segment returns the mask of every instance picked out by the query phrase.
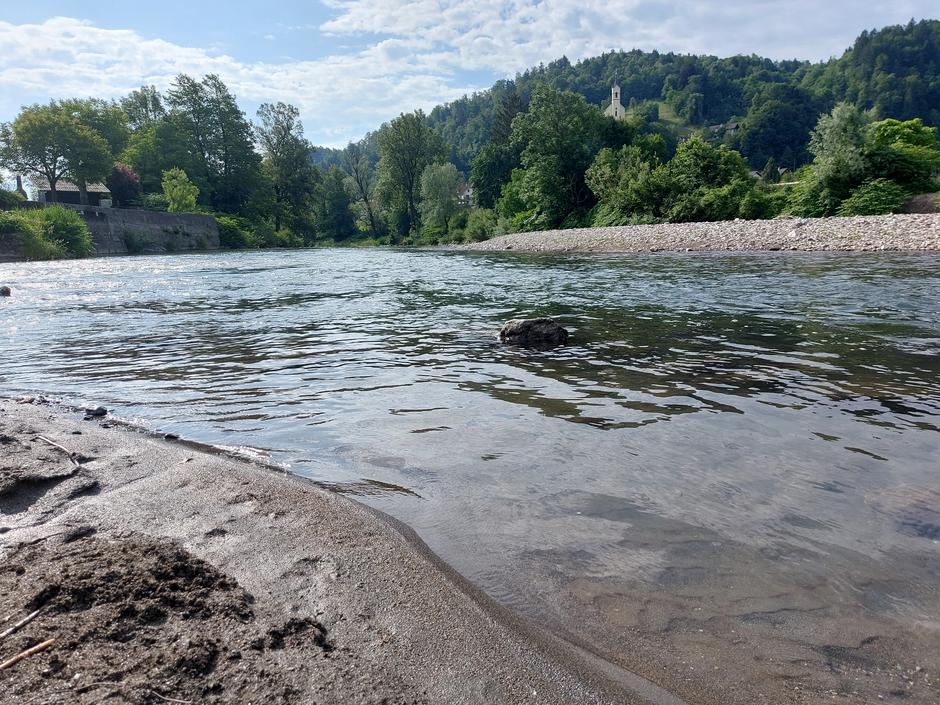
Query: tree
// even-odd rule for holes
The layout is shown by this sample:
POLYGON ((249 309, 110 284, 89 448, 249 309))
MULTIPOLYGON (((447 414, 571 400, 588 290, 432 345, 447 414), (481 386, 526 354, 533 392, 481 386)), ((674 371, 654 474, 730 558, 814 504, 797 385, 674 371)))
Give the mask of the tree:
POLYGON ((129 136, 127 115, 119 105, 105 100, 89 98, 90 99, 71 99, 63 100, 57 103, 57 107, 78 123, 92 130, 106 141, 108 149, 112 155, 119 154, 126 147, 129 136))
POLYGON ((117 206, 124 207, 140 199, 142 194, 140 180, 136 173, 129 165, 121 163, 115 163, 110 174, 107 179, 107 185, 117 206))
POLYGON ((356 233, 355 222, 351 208, 351 201, 345 185, 346 174, 335 166, 330 168, 323 180, 322 195, 317 208, 317 227, 318 235, 338 242, 347 239, 356 233))
POLYGON ((137 131, 151 126, 166 116, 166 111, 163 105, 163 100, 161 95, 154 85, 142 87, 133 91, 127 96, 121 100, 121 105, 127 117, 127 121, 132 130, 137 131))
POLYGON ((69 167, 67 154, 74 141, 74 123, 52 105, 45 106, 35 105, 24 109, 13 122, 0 126, 0 154, 3 166, 11 171, 39 175, 48 182, 53 203, 57 201, 57 183, 66 176, 69 167))
POLYGON ((821 111, 820 101, 808 91, 794 86, 774 84, 763 88, 754 98, 735 141, 753 168, 761 168, 771 157, 777 163, 793 170, 810 159, 806 149, 811 131, 815 126, 821 111))
POLYGON ((813 166, 815 175, 823 189, 827 189, 837 198, 844 198, 852 188, 863 179, 867 165, 865 157, 866 134, 869 122, 866 116, 856 107, 847 103, 839 103, 830 114, 821 116, 811 135, 809 150, 814 156, 813 166))
POLYGON ((87 188, 87 183, 104 180, 113 162, 113 157, 108 144, 98 132, 83 124, 73 123, 69 138, 66 143, 66 150, 65 154, 67 165, 66 175, 78 186, 80 197, 80 203, 84 205, 88 203, 87 188))
POLYGON ((210 74, 199 81, 183 74, 176 78, 167 95, 170 112, 168 117, 190 156, 192 181, 199 187, 203 202, 217 210, 225 212, 239 212, 244 210, 255 189, 259 187, 260 157, 254 149, 252 128, 239 108, 234 97, 218 76, 210 74))
POLYGON ((420 181, 422 173, 428 165, 444 158, 446 151, 442 140, 436 131, 426 126, 423 112, 419 111, 409 114, 403 114, 381 128, 377 136, 380 152, 380 159, 377 167, 379 192, 386 207, 393 211, 395 228, 399 239, 411 232, 418 232, 420 228, 420 181))
POLYGON ((460 188, 463 182, 463 177, 452 163, 444 164, 431 164, 426 167, 421 176, 421 211, 426 225, 442 230, 444 235, 448 235, 450 218, 461 208, 458 200, 460 188))
POLYGON ((774 184, 780 182, 780 172, 773 157, 769 157, 761 173, 761 181, 766 184, 774 184))
POLYGON ((178 168, 173 168, 163 173, 163 192, 168 204, 168 211, 182 213, 195 211, 199 192, 198 187, 193 184, 183 170, 178 168))
POLYGON ((599 150, 605 146, 620 146, 628 142, 632 134, 631 126, 603 116, 598 108, 587 104, 582 96, 547 88, 538 88, 533 96, 527 113, 519 115, 513 120, 512 143, 521 149, 521 161, 524 168, 521 195, 527 206, 535 215, 535 225, 552 226, 560 224, 571 212, 594 205, 594 196, 585 182, 585 173, 599 150), (619 144, 610 144, 608 134, 616 138, 619 144))
POLYGON ((380 228, 374 200, 375 182, 375 172, 368 158, 358 144, 350 144, 344 152, 345 168, 348 175, 346 182, 347 189, 350 193, 354 203, 360 203, 368 223, 370 235, 374 237, 378 236, 380 228))
POLYGON ((262 152, 262 168, 273 188, 275 199, 275 229, 280 230, 282 218, 296 231, 303 230, 301 223, 306 220, 312 208, 312 201, 318 187, 319 173, 311 161, 313 147, 304 137, 299 112, 296 107, 280 102, 276 104, 262 104, 258 111, 260 123, 255 129, 257 140, 262 152))

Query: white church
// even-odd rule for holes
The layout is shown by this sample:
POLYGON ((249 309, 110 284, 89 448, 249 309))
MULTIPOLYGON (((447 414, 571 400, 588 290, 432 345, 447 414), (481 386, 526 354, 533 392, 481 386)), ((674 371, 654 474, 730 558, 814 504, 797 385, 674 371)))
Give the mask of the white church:
POLYGON ((626 116, 626 112, 621 102, 621 90, 618 84, 613 84, 611 91, 611 102, 609 106, 605 111, 605 115, 612 117, 618 120, 623 120, 626 116))

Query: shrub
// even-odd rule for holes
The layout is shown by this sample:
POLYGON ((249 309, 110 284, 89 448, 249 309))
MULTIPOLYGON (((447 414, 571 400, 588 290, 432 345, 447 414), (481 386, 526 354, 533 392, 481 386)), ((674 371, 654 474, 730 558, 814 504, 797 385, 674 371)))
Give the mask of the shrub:
POLYGON ((121 163, 115 163, 110 174, 107 179, 107 185, 118 207, 126 207, 130 204, 139 200, 141 196, 141 186, 139 178, 131 166, 121 163))
POLYGON ((163 172, 162 184, 163 192, 168 204, 168 211, 182 213, 195 211, 199 190, 197 186, 191 182, 185 171, 179 168, 173 168, 163 172))
POLYGON ((22 196, 17 192, 4 189, 0 189, 0 210, 10 210, 18 207, 24 200, 22 196))
POLYGON ((36 223, 44 239, 50 242, 58 242, 62 244, 67 254, 76 257, 85 257, 93 253, 93 245, 88 227, 80 215, 74 210, 61 206, 53 206, 33 211, 29 214, 36 219, 36 223))
POLYGON ((230 249, 241 249, 253 246, 253 239, 251 233, 243 227, 239 219, 231 216, 216 216, 220 238, 220 243, 222 247, 230 249))
POLYGON ((24 224, 23 214, 19 212, 7 211, 0 211, 0 234, 23 232, 24 224))
POLYGON ((155 211, 167 211, 169 204, 165 196, 161 193, 159 194, 155 193, 153 194, 147 194, 142 198, 142 202, 145 209, 155 211))
POLYGON ((850 197, 843 202, 838 211, 838 215, 845 216, 880 215, 900 212, 908 201, 909 195, 905 189, 898 184, 888 179, 880 178, 867 181, 853 191, 850 197))
POLYGON ((464 238, 469 241, 482 241, 491 238, 496 234, 497 226, 497 221, 495 213, 491 210, 487 209, 474 209, 468 216, 466 225, 464 229, 464 238))

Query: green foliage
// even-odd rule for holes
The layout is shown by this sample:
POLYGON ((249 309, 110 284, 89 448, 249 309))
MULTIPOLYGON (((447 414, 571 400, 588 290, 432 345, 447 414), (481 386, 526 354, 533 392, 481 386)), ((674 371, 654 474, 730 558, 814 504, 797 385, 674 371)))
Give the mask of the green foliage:
POLYGON ((648 145, 635 144, 623 148, 617 152, 607 149, 601 151, 587 172, 587 182, 604 207, 592 211, 591 220, 594 225, 629 224, 666 221, 673 222, 708 221, 773 217, 779 207, 777 203, 760 191, 749 177, 746 163, 741 155, 723 146, 715 146, 696 136, 680 145, 673 159, 664 164, 648 145))
POLYGON ((164 172, 162 181, 163 193, 167 203, 167 210, 171 212, 182 213, 195 212, 199 190, 190 180, 184 170, 178 168, 174 168, 164 172))
POLYGON ((21 237, 21 245, 25 256, 31 259, 57 259, 67 257, 85 257, 93 253, 93 245, 88 228, 81 216, 74 210, 60 206, 52 206, 47 208, 11 211, 0 211, 0 234, 18 233, 21 237))
POLYGON ((24 212, 39 228, 41 236, 48 242, 61 243, 67 255, 74 257, 85 257, 93 253, 93 246, 89 230, 83 219, 75 210, 61 206, 53 206, 24 212))
POLYGON ((163 192, 157 193, 145 194, 142 199, 142 204, 145 209, 156 211, 168 211, 169 207, 169 203, 163 192))
POLYGON ((310 215, 320 182, 320 175, 309 158, 314 149, 304 137, 299 111, 296 107, 279 102, 275 104, 263 103, 257 113, 261 123, 254 129, 263 154, 262 169, 273 190, 274 196, 273 216, 275 220, 275 228, 279 229, 282 221, 295 232, 310 232, 310 215))
POLYGON ((455 166, 449 162, 445 164, 430 164, 423 170, 421 178, 421 210, 424 226, 432 232, 441 232, 446 236, 448 232, 450 219, 461 209, 458 201, 459 191, 464 179, 455 166))
POLYGON ((850 197, 843 201, 838 211, 838 215, 845 216, 860 216, 885 214, 901 212, 909 198, 909 194, 902 186, 888 179, 880 178, 867 181, 854 190, 850 197))
POLYGON ((9 210, 18 207, 24 200, 21 194, 16 192, 0 188, 0 211, 5 210, 9 210))
POLYGON ((317 236, 335 241, 342 241, 355 235, 356 229, 351 199, 346 188, 346 175, 338 167, 332 167, 327 174, 322 184, 322 197, 318 205, 316 215, 316 226, 317 236))
POLYGON ((443 159, 446 151, 443 141, 436 131, 425 124, 425 117, 421 111, 409 114, 403 114, 382 128, 377 135, 380 157, 377 167, 378 179, 377 189, 381 201, 388 210, 395 241, 399 242, 410 233, 417 233, 420 229, 420 181, 422 173, 427 166, 443 159))
POLYGON ((518 194, 537 227, 551 227, 557 225, 573 212, 592 207, 596 199, 585 181, 585 171, 601 148, 607 146, 618 147, 630 141, 634 132, 634 126, 603 116, 598 108, 587 104, 582 96, 552 89, 536 89, 527 112, 513 119, 512 144, 521 150, 522 175, 518 185, 518 194))
POLYGON ((218 215, 216 219, 219 231, 221 247, 229 249, 242 249, 255 246, 255 244, 250 231, 244 227, 242 222, 237 218, 232 216, 218 215))

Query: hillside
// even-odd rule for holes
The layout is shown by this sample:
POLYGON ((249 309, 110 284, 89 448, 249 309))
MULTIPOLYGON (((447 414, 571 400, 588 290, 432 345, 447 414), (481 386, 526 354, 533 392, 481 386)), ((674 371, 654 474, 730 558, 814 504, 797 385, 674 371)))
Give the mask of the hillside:
MULTIPOLYGON (((519 74, 513 80, 499 80, 489 89, 434 108, 427 119, 452 147, 452 161, 465 172, 490 135, 497 109, 512 94, 517 93, 524 109, 536 86, 545 84, 582 95, 589 103, 602 104, 609 100, 611 84, 620 84, 624 104, 645 111, 655 103, 665 127, 688 130, 737 122, 740 128, 725 136, 725 141, 742 152, 754 168, 761 168, 770 156, 780 165, 793 167, 805 162, 807 138, 819 115, 841 100, 874 112, 876 118, 923 118, 928 125, 940 125, 940 20, 913 22, 862 34, 841 57, 825 62, 775 61, 754 55, 724 58, 633 50, 608 53, 572 64, 566 57, 519 74)), ((322 165, 338 164, 343 150, 319 149, 313 160, 322 165)), ((370 148, 371 139, 362 141, 370 148)))

